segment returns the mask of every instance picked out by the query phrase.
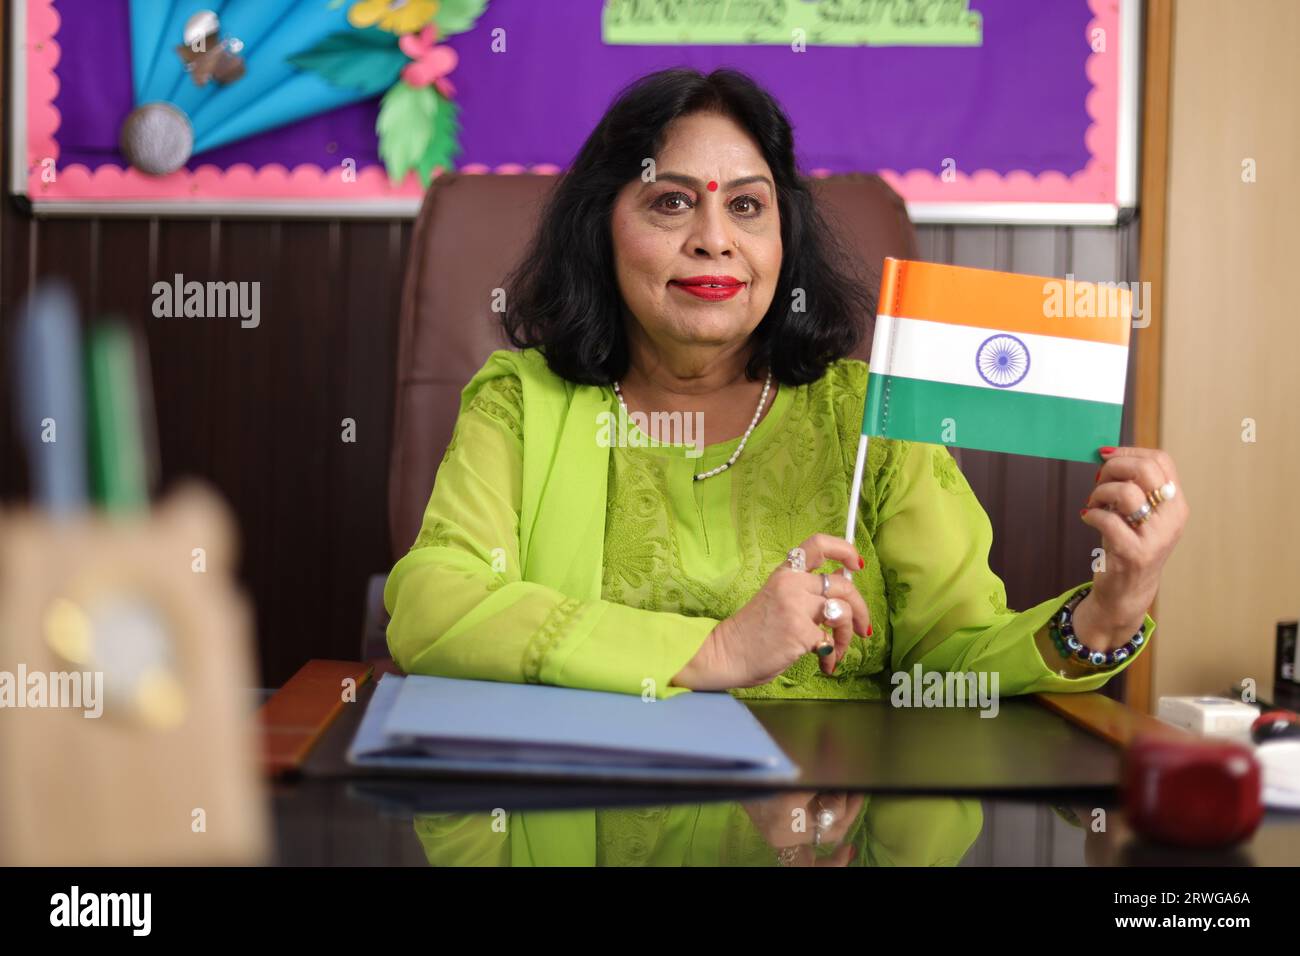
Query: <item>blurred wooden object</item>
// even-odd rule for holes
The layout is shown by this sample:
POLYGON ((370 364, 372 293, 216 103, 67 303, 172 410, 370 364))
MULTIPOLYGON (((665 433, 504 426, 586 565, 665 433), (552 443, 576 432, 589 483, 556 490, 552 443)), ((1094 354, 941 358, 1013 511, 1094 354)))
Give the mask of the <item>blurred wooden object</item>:
POLYGON ((33 512, 0 513, 0 675, 73 673, 101 674, 100 717, 88 716, 86 706, 0 709, 0 865, 129 865, 252 864, 264 861, 268 844, 268 813, 257 764, 257 736, 250 695, 253 687, 251 613, 233 582, 234 540, 226 510, 212 494, 194 487, 177 492, 151 513, 111 519, 92 514, 57 523, 33 512))
POLYGON ((263 767, 269 775, 281 775, 297 771, 316 742, 346 705, 356 702, 356 691, 372 676, 373 666, 364 663, 322 660, 310 660, 262 706, 259 716, 263 737, 263 767))
POLYGON ((1126 748, 1138 735, 1175 739, 1192 739, 1193 735, 1182 729, 1163 722, 1152 716, 1098 693, 1040 693, 1035 696, 1039 703, 1087 731, 1120 748, 1126 748))

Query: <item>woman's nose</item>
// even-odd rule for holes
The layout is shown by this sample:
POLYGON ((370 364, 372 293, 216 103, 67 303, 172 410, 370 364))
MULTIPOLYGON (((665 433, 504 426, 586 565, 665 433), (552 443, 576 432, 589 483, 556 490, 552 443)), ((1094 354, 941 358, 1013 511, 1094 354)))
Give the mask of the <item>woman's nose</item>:
POLYGON ((693 254, 711 256, 730 256, 735 248, 735 243, 731 231, 731 226, 720 201, 712 198, 698 204, 693 222, 694 228, 689 239, 693 254))

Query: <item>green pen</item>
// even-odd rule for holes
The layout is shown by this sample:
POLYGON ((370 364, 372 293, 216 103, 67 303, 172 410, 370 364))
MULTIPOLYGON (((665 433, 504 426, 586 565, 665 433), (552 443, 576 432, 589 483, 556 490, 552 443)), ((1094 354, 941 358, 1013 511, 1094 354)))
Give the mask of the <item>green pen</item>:
POLYGON ((130 330, 119 320, 97 323, 91 330, 87 342, 86 365, 91 485, 94 500, 109 513, 135 512, 148 507, 148 488, 144 425, 136 342, 130 330))

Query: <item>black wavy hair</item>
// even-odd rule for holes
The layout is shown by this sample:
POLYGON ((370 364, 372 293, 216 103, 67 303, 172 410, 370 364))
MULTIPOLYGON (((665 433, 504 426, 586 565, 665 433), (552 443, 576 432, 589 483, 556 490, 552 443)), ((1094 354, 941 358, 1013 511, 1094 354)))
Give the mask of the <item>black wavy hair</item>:
POLYGON ((752 335, 752 354, 745 373, 756 380, 769 368, 777 382, 796 386, 820 379, 830 362, 850 354, 865 334, 866 321, 876 308, 869 288, 820 214, 807 184, 796 169, 791 124, 777 101, 748 75, 726 68, 707 73, 679 67, 653 73, 633 82, 617 96, 550 195, 527 253, 506 282, 506 310, 502 318, 507 339, 517 348, 537 347, 557 375, 582 384, 605 385, 626 375, 629 362, 622 297, 617 284, 610 221, 618 192, 643 173, 643 158, 658 156, 669 123, 690 113, 715 112, 731 117, 754 138, 775 179, 784 257, 772 304, 752 335), (796 289, 803 290, 802 309, 796 311, 796 289))

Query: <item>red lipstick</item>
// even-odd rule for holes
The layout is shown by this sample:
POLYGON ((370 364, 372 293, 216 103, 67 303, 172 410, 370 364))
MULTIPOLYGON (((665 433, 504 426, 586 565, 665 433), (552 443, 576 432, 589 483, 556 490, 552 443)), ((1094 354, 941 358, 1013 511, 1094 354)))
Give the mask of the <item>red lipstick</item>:
POLYGON ((669 284, 698 298, 710 301, 720 301, 732 298, 745 288, 746 284, 730 276, 720 275, 702 275, 672 280, 669 284))

